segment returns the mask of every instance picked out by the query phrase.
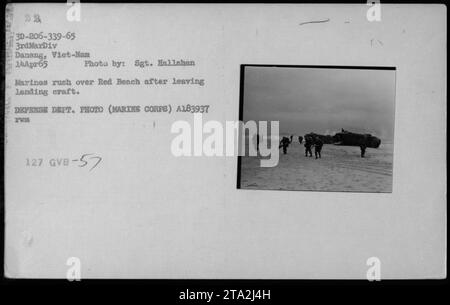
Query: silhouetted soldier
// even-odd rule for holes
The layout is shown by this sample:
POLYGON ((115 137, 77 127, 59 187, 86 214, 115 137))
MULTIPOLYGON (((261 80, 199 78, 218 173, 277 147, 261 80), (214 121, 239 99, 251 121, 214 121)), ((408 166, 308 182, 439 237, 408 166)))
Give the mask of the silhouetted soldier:
POLYGON ((287 147, 289 146, 290 142, 289 138, 285 137, 284 136, 280 142, 280 144, 279 148, 283 147, 283 153, 286 154, 287 152, 287 147))
POLYGON ((323 145, 323 141, 318 137, 316 137, 314 141, 315 154, 315 158, 321 158, 321 152, 323 145))
POLYGON ((293 139, 293 135, 291 135, 290 138, 290 143, 292 143, 293 139))
POLYGON ((361 152, 361 158, 364 158, 365 153, 366 149, 366 144, 365 146, 364 144, 360 146, 361 152))
POLYGON ((364 158, 368 142, 368 135, 366 134, 367 135, 363 135, 363 139, 362 139, 360 147, 361 151, 361 158, 364 158))
POLYGON ((298 138, 300 144, 302 144, 303 138, 304 137, 300 136, 298 138))
POLYGON ((310 157, 312 157, 312 152, 311 148, 313 144, 313 140, 311 136, 305 136, 305 145, 304 143, 305 149, 305 157, 307 157, 309 153, 309 158, 310 157))

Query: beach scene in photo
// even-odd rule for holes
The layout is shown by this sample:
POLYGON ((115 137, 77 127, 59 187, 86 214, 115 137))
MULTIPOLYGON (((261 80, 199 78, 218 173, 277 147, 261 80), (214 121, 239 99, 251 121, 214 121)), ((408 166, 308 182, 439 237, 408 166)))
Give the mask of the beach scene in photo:
MULTIPOLYGON (((372 69, 319 68, 248 66, 244 69, 243 107, 243 121, 279 121, 279 135, 264 135, 267 137, 275 137, 279 147, 279 163, 273 167, 260 167, 261 156, 240 156, 238 188, 243 189, 349 192, 367 192, 392 193, 393 175, 395 85, 395 69, 372 69)), ((267 145, 262 141, 263 135, 246 137, 246 146, 267 145)))
POLYGON ((304 157, 304 145, 295 142, 289 146, 287 155, 280 154, 278 166, 272 167, 260 167, 260 157, 242 157, 241 164, 241 189, 295 190, 335 191, 374 192, 392 192, 393 144, 389 143, 382 144, 378 149, 370 150, 364 158, 360 158, 358 147, 340 146, 329 144, 323 144, 321 160, 316 161, 315 157, 304 157))

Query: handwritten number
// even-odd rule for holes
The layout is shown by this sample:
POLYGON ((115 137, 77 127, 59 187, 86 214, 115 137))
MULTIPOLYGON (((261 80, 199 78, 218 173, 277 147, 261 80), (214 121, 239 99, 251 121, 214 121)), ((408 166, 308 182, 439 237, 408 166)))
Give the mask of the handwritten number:
POLYGON ((87 160, 96 159, 97 160, 95 164, 91 167, 89 171, 92 171, 102 160, 102 158, 91 153, 89 154, 83 154, 79 161, 84 163, 82 164, 80 164, 79 167, 85 167, 89 162, 85 160, 85 158, 89 159, 87 160), (90 156, 89 158, 86 157, 90 156))
POLYGON ((34 22, 37 23, 41 23, 41 20, 40 15, 36 14, 34 14, 34 22))
POLYGON ((91 157, 91 159, 97 159, 97 161, 94 166, 90 169, 90 171, 92 170, 101 162, 102 158, 98 156, 93 156, 95 157, 91 157))

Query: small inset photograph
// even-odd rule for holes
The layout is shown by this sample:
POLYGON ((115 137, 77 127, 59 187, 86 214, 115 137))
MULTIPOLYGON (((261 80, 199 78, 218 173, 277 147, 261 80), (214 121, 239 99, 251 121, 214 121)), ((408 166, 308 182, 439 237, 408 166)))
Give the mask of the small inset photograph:
POLYGON ((258 127, 257 135, 245 135, 246 152, 251 145, 258 153, 254 155, 243 155, 238 158, 238 178, 237 185, 239 189, 308 191, 356 192, 392 193, 393 165, 396 67, 285 66, 241 65, 240 119, 245 124, 253 120, 259 126, 264 122, 269 126, 273 122, 278 122, 278 132, 262 132, 258 127), (272 145, 273 150, 274 142, 278 147, 278 163, 273 167, 261 167, 261 159, 270 158, 260 154, 261 149, 260 145, 272 145))

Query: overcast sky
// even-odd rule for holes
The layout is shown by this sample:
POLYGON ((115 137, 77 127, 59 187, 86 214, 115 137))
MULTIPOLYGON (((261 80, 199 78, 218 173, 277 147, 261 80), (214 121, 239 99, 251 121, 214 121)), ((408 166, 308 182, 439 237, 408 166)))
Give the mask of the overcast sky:
POLYGON ((386 140, 392 140, 394 128, 395 90, 395 70, 328 69, 322 68, 294 68, 272 67, 245 67, 244 110, 243 115, 244 121, 251 120, 280 120, 280 133, 303 135, 310 132, 325 134, 333 134, 343 128, 350 131, 370 133, 386 140))

